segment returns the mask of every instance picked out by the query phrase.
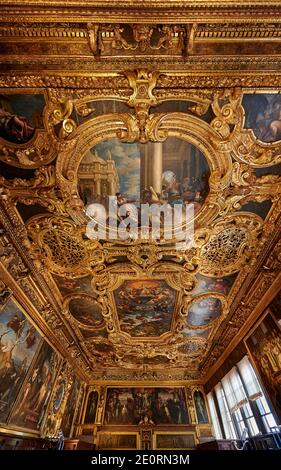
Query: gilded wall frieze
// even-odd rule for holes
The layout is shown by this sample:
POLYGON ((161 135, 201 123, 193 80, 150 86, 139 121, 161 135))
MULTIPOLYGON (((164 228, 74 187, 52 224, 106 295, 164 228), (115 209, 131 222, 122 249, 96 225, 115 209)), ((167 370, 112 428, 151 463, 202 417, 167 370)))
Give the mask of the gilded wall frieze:
MULTIPOLYGON (((183 94, 193 88, 199 90, 203 89, 230 88, 236 87, 245 88, 281 88, 281 83, 280 64, 275 58, 271 67, 277 66, 274 73, 256 70, 252 73, 249 71, 229 71, 229 64, 225 60, 220 73, 217 63, 212 73, 210 73, 210 64, 205 64, 208 68, 208 72, 204 71, 199 72, 195 70, 191 73, 183 70, 178 70, 178 74, 175 76, 167 69, 162 70, 157 83, 157 88, 155 92, 155 96, 160 93, 160 97, 165 96, 171 96, 169 89, 177 88, 183 94), (224 69, 228 69, 227 74, 224 69)), ((126 77, 111 70, 106 70, 106 76, 95 75, 91 72, 86 72, 82 75, 78 74, 74 72, 70 73, 65 71, 54 73, 54 71, 48 73, 30 72, 22 71, 12 72, 8 71, 0 74, 0 87, 4 89, 21 88, 46 88, 50 87, 53 89, 68 88, 76 90, 84 90, 83 95, 88 94, 87 90, 91 90, 91 94, 105 97, 107 93, 111 96, 123 96, 131 91, 130 90, 126 77)), ((125 64, 119 71, 128 70, 133 64, 125 64)))
POLYGON ((135 23, 128 24, 134 39, 127 43, 124 33, 124 24, 115 23, 110 25, 102 23, 68 23, 64 22, 63 25, 59 23, 33 23, 27 24, 4 23, 0 24, 0 37, 13 38, 14 41, 16 37, 25 38, 61 38, 65 40, 78 41, 88 37, 90 47, 94 55, 100 54, 105 55, 122 50, 144 52, 160 51, 165 54, 165 50, 170 49, 170 54, 177 54, 181 55, 185 46, 190 50, 187 37, 206 42, 211 40, 216 41, 231 39, 232 42, 241 40, 245 41, 261 39, 267 40, 280 38, 281 34, 279 23, 262 24, 240 23, 236 24, 228 23, 200 24, 192 27, 192 22, 186 25, 176 24, 166 26, 157 24, 144 25, 135 23), (151 35, 159 28, 157 40, 151 43, 151 35))

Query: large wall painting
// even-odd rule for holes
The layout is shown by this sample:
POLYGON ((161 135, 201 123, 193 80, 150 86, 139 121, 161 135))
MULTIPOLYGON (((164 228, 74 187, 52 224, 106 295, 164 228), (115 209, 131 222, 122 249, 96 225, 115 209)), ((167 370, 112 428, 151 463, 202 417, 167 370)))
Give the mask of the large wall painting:
POLYGON ((268 393, 274 407, 280 418, 281 418, 281 331, 271 314, 267 314, 259 324, 255 328, 246 339, 245 343, 266 390, 268 393))
POLYGON ((259 140, 266 142, 274 142, 281 139, 281 96, 278 94, 248 94, 244 95, 242 104, 245 110, 245 127, 253 130, 254 133, 259 140))
POLYGON ((184 388, 108 388, 106 402, 104 417, 104 424, 116 425, 136 425, 147 421, 156 425, 169 424, 173 425, 178 424, 189 424, 188 416, 186 404, 184 388))
POLYGON ((150 279, 126 281, 114 292, 117 313, 119 321, 120 329, 134 337, 156 337, 170 330, 172 322, 172 318, 175 305, 176 291, 169 286, 164 280, 150 279))
POLYGON ((58 362, 59 360, 55 353, 48 344, 44 342, 39 352, 28 379, 25 385, 21 391, 12 413, 11 419, 9 420, 9 424, 29 429, 35 430, 39 429, 43 419, 58 370, 58 362))
POLYGON ((76 406, 79 405, 78 402, 79 395, 81 384, 80 380, 75 376, 71 386, 71 387, 64 412, 64 413, 61 424, 61 428, 65 437, 70 437, 71 430, 76 409, 76 406))
POLYGON ((22 144, 29 141, 33 136, 36 129, 43 128, 42 112, 45 105, 45 100, 43 94, 16 94, 10 95, 2 94, 0 97, 0 137, 13 143, 22 144))
POLYGON ((11 298, 0 312, 0 422, 5 422, 29 368, 40 343, 40 335, 26 318, 21 310, 11 298))

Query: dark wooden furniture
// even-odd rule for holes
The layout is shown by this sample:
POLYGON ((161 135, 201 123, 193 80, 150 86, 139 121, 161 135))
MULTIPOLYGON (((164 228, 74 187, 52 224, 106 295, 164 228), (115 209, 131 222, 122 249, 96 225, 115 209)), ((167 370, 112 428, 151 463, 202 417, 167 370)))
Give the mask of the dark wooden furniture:
POLYGON ((203 451, 208 450, 237 450, 234 443, 236 442, 238 447, 240 448, 241 446, 241 441, 237 440, 227 439, 223 439, 219 440, 214 440, 198 444, 197 446, 197 450, 203 451))

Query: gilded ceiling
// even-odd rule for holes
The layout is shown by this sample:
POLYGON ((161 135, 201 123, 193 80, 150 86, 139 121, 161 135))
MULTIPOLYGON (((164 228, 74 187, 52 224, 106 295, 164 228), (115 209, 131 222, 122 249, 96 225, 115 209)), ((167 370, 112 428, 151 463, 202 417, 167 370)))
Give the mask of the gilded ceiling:
MULTIPOLYGON (((16 284, 18 297, 35 323, 71 360, 84 377, 105 377, 132 378, 141 372, 156 377, 172 377, 202 379, 251 315, 256 305, 245 303, 245 295, 259 278, 260 284, 252 297, 258 301, 263 289, 274 280, 275 245, 279 235, 281 139, 281 82, 277 72, 265 83, 268 70, 263 65, 270 42, 277 69, 280 25, 251 23, 245 4, 244 21, 235 18, 234 1, 223 2, 233 24, 197 21, 195 13, 205 10, 212 16, 214 11, 199 1, 190 2, 190 10, 181 22, 176 18, 177 2, 143 2, 148 10, 172 15, 169 23, 151 18, 151 24, 129 21, 130 13, 123 2, 112 13, 111 23, 92 11, 93 17, 70 23, 54 22, 51 14, 39 9, 27 36, 23 22, 18 24, 17 2, 6 1, 0 26, 1 59, 4 66, 0 78, 0 110, 1 228, 0 251, 3 277, 2 296, 16 284), (166 233, 162 218, 155 234, 152 215, 147 219, 145 234, 140 223, 140 204, 181 206, 181 221, 166 233), (104 209, 103 230, 99 235, 89 229, 89 222, 98 217, 89 210, 94 204, 104 209), (117 208, 126 204, 126 212, 115 216, 112 232, 112 216, 107 197, 117 195, 117 208), (261 41, 261 52, 241 71, 253 51, 257 38, 261 41), (194 223, 194 244, 187 243, 183 235, 194 223), (125 217, 132 213, 135 226, 133 236, 128 230, 125 217), (5 17, 9 2, 15 13, 15 23, 5 17), (184 210, 192 205, 195 211, 189 219, 184 210), (231 71, 238 48, 241 60, 236 56, 235 72, 231 71), (117 18, 122 9, 127 12, 122 21, 117 18), (230 68, 223 72, 223 62, 230 68), (27 59, 33 71, 27 70, 27 59)), ((275 2, 267 2, 268 14, 276 8, 275 2)), ((52 6, 60 15, 60 1, 52 6)), ((254 2, 257 14, 263 2, 254 2)), ((98 9, 99 1, 86 3, 98 9)), ((23 19, 29 10, 21 5, 23 19)))

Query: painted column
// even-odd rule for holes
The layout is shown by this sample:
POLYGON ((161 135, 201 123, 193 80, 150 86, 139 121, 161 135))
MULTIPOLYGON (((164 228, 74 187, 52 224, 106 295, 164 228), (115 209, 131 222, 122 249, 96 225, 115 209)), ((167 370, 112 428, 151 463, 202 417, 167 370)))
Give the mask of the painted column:
POLYGON ((163 157, 162 153, 163 146, 162 142, 158 142, 156 143, 152 143, 151 146, 152 151, 151 154, 151 185, 156 193, 160 194, 161 196, 162 190, 162 184, 163 162, 163 157))

